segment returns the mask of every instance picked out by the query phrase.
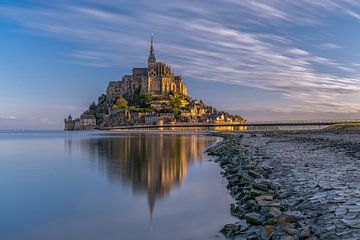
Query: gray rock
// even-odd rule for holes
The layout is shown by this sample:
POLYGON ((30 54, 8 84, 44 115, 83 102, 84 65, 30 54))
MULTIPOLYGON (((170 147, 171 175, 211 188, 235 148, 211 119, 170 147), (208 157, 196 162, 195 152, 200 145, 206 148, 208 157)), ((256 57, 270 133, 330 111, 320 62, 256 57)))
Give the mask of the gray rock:
POLYGON ((234 238, 234 236, 238 235, 240 233, 241 227, 239 225, 233 224, 227 224, 220 230, 221 234, 222 232, 226 238, 234 238))
POLYGON ((280 208, 272 207, 271 207, 269 211, 269 214, 276 218, 277 218, 283 213, 278 209, 280 208))
POLYGON ((345 219, 340 220, 347 225, 352 228, 356 228, 360 229, 360 219, 355 219, 351 220, 345 219))
POLYGON ((282 240, 297 240, 292 236, 283 236, 279 239, 282 240))
POLYGON ((263 220, 264 222, 264 217, 259 214, 253 213, 248 213, 247 215, 246 213, 244 217, 247 223, 253 225, 262 225, 263 220))
POLYGON ((267 206, 272 204, 273 202, 273 196, 269 195, 262 195, 255 198, 255 199, 258 204, 258 205, 263 206, 267 206))

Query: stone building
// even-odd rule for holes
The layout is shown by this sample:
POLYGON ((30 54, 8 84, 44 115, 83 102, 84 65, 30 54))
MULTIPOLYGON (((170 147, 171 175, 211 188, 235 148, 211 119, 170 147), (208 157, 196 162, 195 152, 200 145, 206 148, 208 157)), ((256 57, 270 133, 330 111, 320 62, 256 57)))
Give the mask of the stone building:
POLYGON ((87 130, 94 129, 96 126, 96 119, 94 115, 86 114, 82 114, 80 118, 72 119, 72 117, 70 116, 66 119, 64 119, 65 126, 64 129, 65 131, 80 130, 87 130))
POLYGON ((64 130, 67 131, 71 131, 75 129, 75 120, 73 120, 71 115, 69 115, 67 119, 64 119, 64 123, 65 125, 64 130))
POLYGON ((131 123, 131 115, 129 110, 127 109, 119 109, 117 110, 112 110, 107 118, 107 125, 110 126, 123 126, 130 125, 131 123))
POLYGON ((95 115, 86 114, 82 114, 80 118, 80 124, 85 127, 95 127, 96 125, 96 120, 95 115))
POLYGON ((148 125, 159 125, 159 120, 160 120, 158 116, 158 114, 154 113, 149 113, 151 114, 147 114, 145 117, 145 124, 148 125))
POLYGON ((225 117, 223 113, 215 113, 217 114, 212 114, 211 117, 212 122, 223 122, 225 121, 225 117))
POLYGON ((150 53, 148 59, 147 68, 132 68, 132 75, 127 75, 123 76, 121 81, 113 81, 109 83, 107 90, 107 96, 109 101, 112 101, 118 97, 122 96, 129 101, 132 100, 136 93, 145 94, 150 94, 154 96, 158 96, 167 97, 171 95, 174 96, 187 96, 187 89, 183 81, 183 75, 175 76, 171 70, 170 66, 161 62, 157 62, 154 51, 153 35, 151 38, 150 53))

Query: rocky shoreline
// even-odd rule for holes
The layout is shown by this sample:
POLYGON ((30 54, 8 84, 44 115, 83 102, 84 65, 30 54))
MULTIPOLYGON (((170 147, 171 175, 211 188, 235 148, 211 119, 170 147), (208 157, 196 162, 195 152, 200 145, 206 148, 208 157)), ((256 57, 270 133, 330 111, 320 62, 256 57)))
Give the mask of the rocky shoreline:
POLYGON ((221 231, 228 239, 281 239, 285 240, 298 239, 360 239, 360 167, 358 163, 360 158, 360 132, 318 131, 300 131, 302 132, 248 133, 219 134, 224 140, 207 150, 208 154, 214 156, 221 167, 223 177, 227 179, 227 188, 234 201, 230 208, 231 214, 239 219, 237 222, 226 224, 221 231))

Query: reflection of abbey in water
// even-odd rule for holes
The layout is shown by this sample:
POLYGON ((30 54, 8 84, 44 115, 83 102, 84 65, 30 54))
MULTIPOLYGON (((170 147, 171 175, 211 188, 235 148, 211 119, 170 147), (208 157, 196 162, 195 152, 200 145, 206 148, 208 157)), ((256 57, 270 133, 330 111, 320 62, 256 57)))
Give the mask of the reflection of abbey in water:
POLYGON ((204 156, 204 149, 212 144, 215 140, 208 137, 193 135, 142 134, 135 135, 128 135, 124 136, 104 138, 85 139, 79 140, 83 150, 89 151, 94 159, 99 159, 98 168, 104 170, 112 182, 118 180, 131 184, 132 188, 135 193, 147 192, 148 201, 151 217, 152 215, 156 199, 160 199, 168 195, 173 187, 181 184, 186 174, 187 166, 197 161, 201 161, 204 156))

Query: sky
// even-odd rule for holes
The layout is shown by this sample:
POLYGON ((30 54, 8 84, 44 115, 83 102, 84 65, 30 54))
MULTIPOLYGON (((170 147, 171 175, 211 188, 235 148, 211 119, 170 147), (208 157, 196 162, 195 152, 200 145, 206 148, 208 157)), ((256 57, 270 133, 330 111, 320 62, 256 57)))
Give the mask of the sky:
POLYGON ((63 129, 63 118, 69 115, 78 116, 105 91, 108 81, 120 80, 124 74, 130 74, 132 67, 145 67, 149 52, 150 34, 154 32, 156 58, 170 64, 176 74, 183 73, 190 95, 220 109, 239 114, 251 121, 314 119, 360 119, 360 37, 360 1, 354 0, 248 0, 209 0, 205 1, 191 0, 174 1, 152 0, 106 0, 18 1, 0 0, 0 129, 63 129))

